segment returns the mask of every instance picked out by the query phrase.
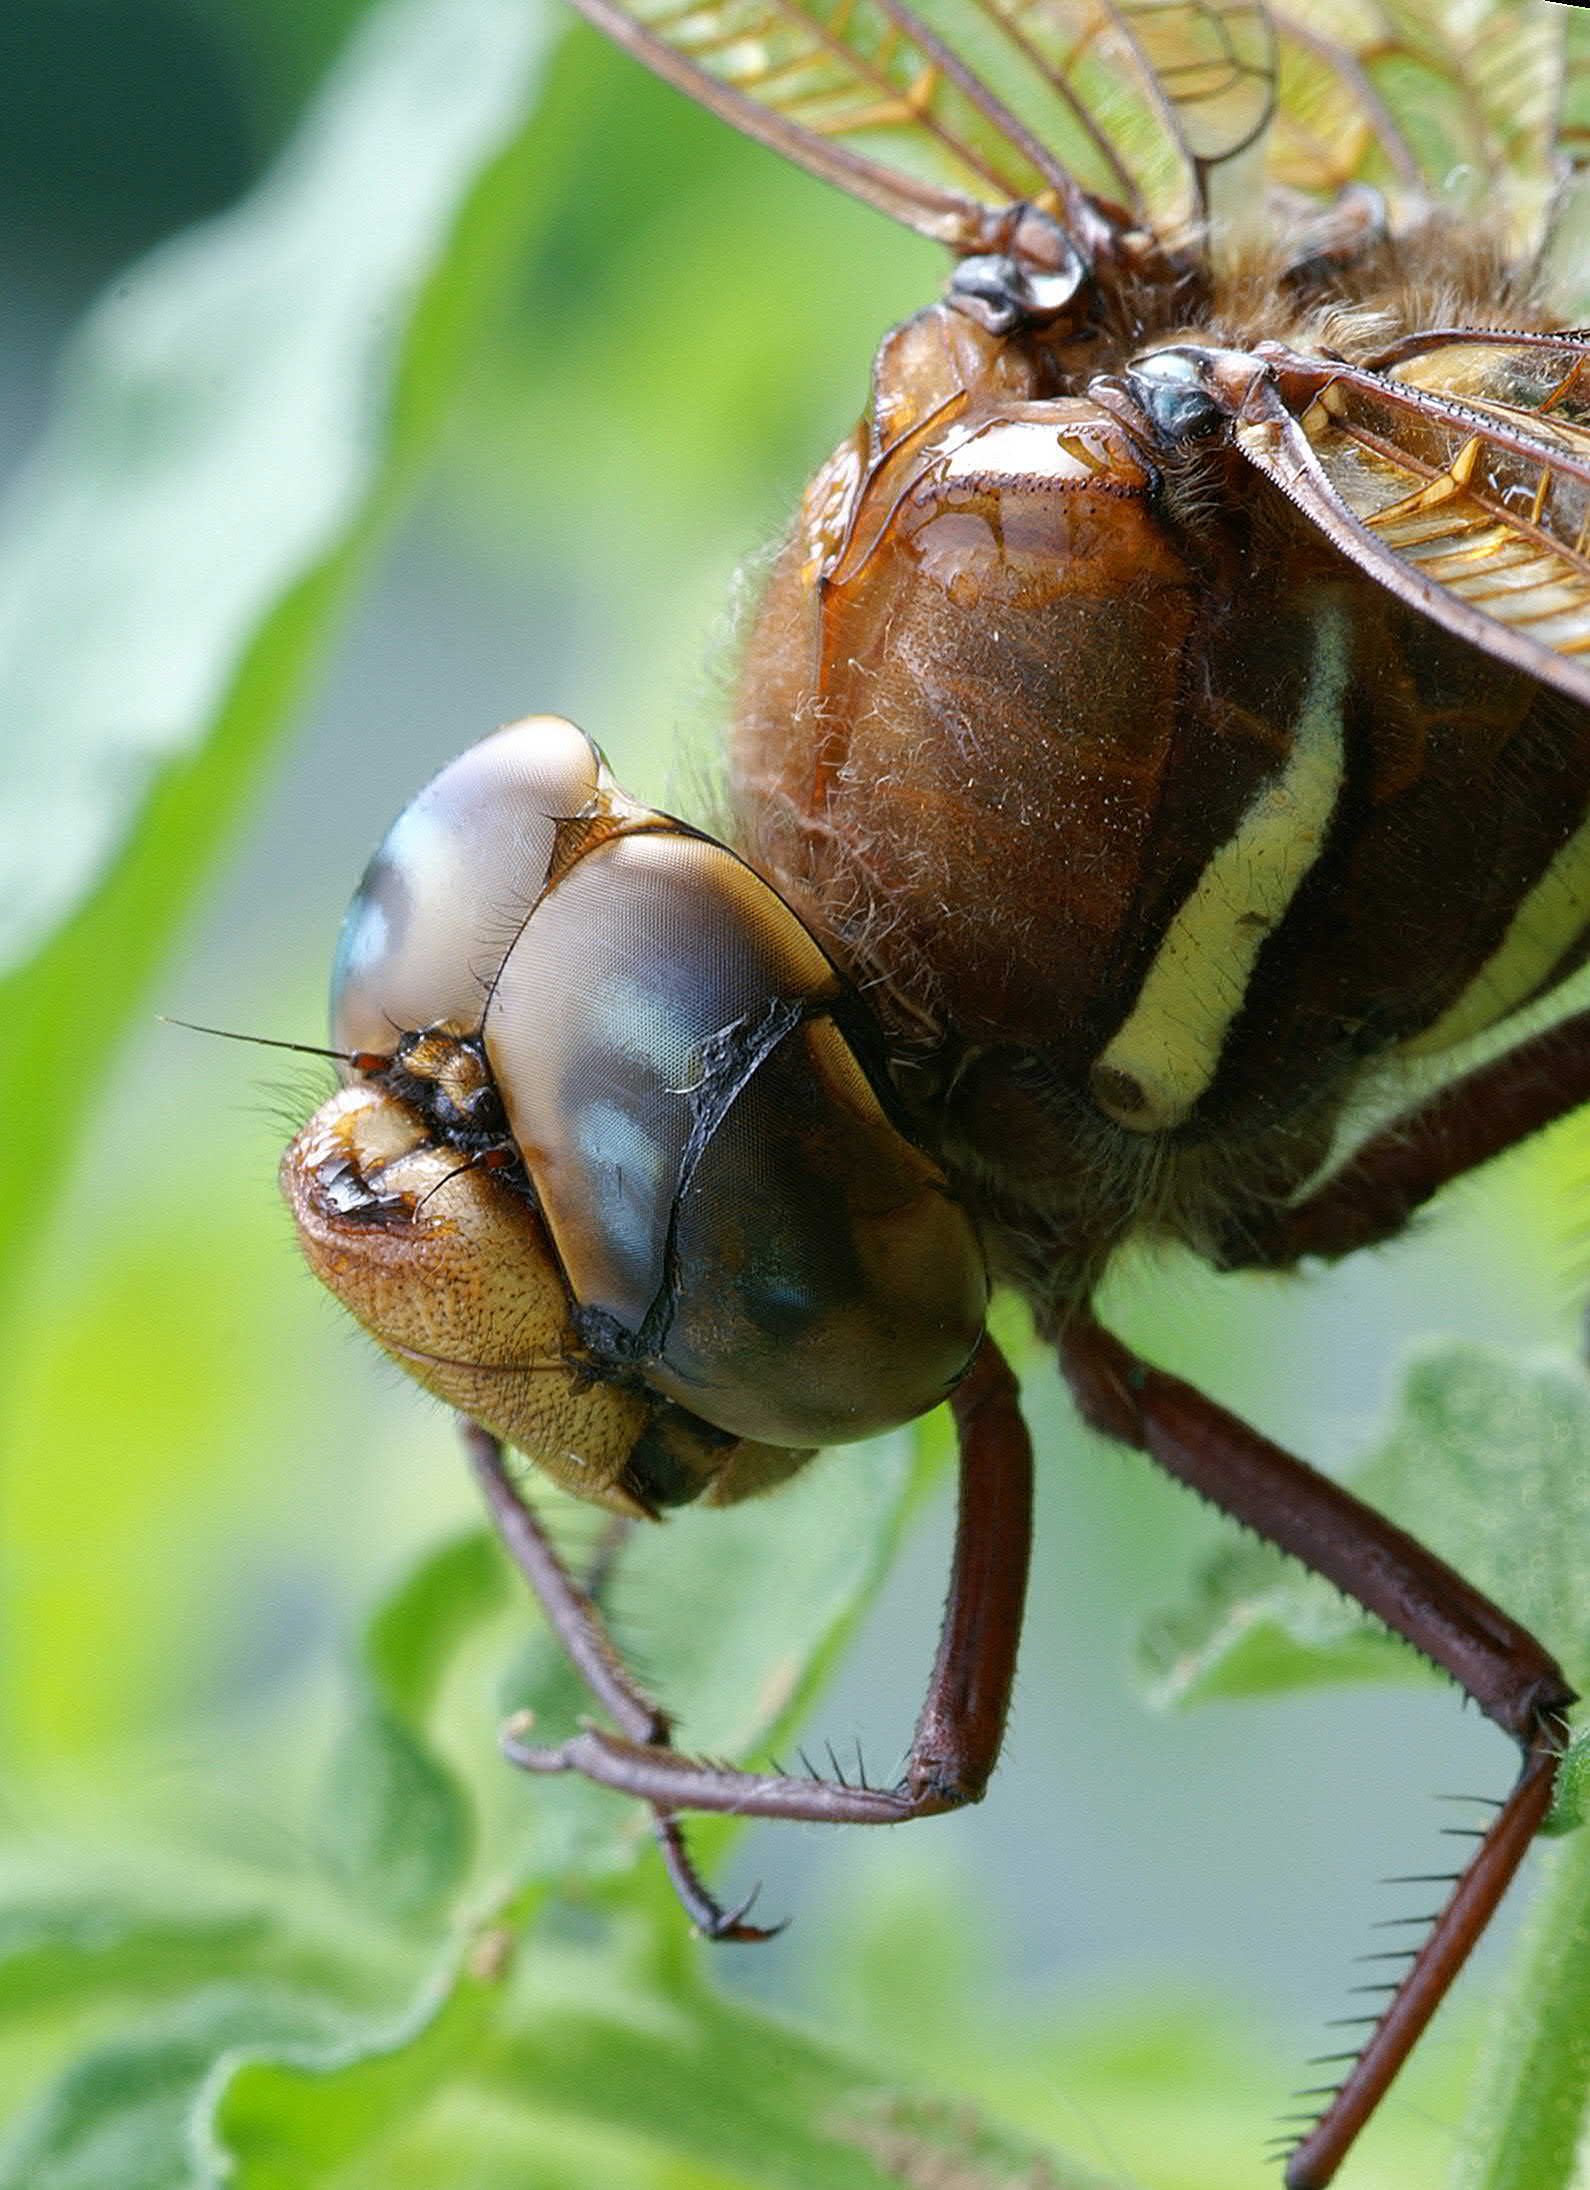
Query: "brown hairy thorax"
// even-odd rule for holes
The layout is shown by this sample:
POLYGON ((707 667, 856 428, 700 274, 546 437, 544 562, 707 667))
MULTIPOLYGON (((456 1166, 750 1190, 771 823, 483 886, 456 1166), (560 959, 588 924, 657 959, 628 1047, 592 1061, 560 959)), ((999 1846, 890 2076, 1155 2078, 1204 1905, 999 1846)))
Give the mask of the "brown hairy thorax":
MULTIPOLYGON (((1365 359, 1420 326, 1539 322, 1529 279, 1504 280, 1497 242, 1437 219, 1359 264, 1286 278, 1298 255, 1271 244, 1240 251, 1194 322, 1151 323, 1182 300, 1168 284, 1115 293, 1087 339, 1000 341, 941 303, 894 330, 879 347, 870 413, 816 477, 747 632, 732 742, 733 821, 740 847, 832 948, 881 1014, 912 1121, 988 1232, 993 1263, 1052 1322, 1086 1299, 1115 1246, 1130 1233, 1176 1237, 1209 1255, 1298 1188, 1323 1160, 1342 1109, 1450 997, 1501 929, 1558 822, 1549 797, 1570 709, 1526 678, 1440 632, 1353 570, 1274 491, 1243 476, 1229 449, 1195 441, 1150 463, 1088 391, 1148 350, 1279 341, 1365 359), (1169 1131, 1133 1130, 1131 1077, 1100 1061, 1123 1006, 1149 977, 1179 908, 1294 748, 1296 727, 1326 674, 1345 730, 1345 787, 1302 889, 1303 917, 1266 945, 1207 1092, 1169 1131), (1028 480, 1000 475, 1000 422, 1053 432, 1078 460, 1028 480), (1462 785, 1479 769, 1517 789, 1479 818, 1461 814, 1462 785), (982 424, 994 455, 982 473, 953 451, 982 424)), ((1189 1002, 1196 987, 1224 976, 1189 962, 1189 1002)))

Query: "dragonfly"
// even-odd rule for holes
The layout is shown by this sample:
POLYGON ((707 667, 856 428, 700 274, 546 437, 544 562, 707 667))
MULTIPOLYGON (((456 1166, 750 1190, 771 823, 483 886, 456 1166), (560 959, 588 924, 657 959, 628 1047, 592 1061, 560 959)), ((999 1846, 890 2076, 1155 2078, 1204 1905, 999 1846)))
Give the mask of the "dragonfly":
POLYGON ((1034 1469, 1016 1381, 985 1327, 993 1288, 1021 1295, 1086 1419, 1321 1575, 1443 1669, 1520 1748, 1521 1771, 1376 2017, 1282 2154, 1289 2190, 1328 2183, 1478 1940, 1548 1811, 1572 1692, 1549 1648, 1406 1532, 1105 1328, 1093 1305, 1104 1274, 1129 1245, 1173 1241, 1223 1269, 1290 1270, 1391 1240, 1435 1192, 1590 1097, 1590 1012, 1573 1011, 1474 1062, 1468 1048, 1555 992, 1590 953, 1590 336, 1573 326, 1590 149, 1590 25, 1546 0, 933 0, 576 0, 597 27, 703 107, 949 252, 944 291, 880 339, 865 413, 814 475, 744 635, 728 739, 729 843, 630 798, 573 724, 529 716, 466 750, 404 810, 358 886, 336 959, 332 1039, 345 1083, 289 1148, 282 1175, 312 1267, 398 1361, 455 1407, 497 1528, 608 1718, 560 1742, 504 1741, 526 1771, 583 1774, 647 1804, 675 1887, 709 1936, 761 1936, 705 1887, 678 1824, 688 1811, 892 1824, 980 1799, 997 1761, 1022 1627, 1034 1469), (904 1771, 889 1785, 740 1769, 683 1754, 532 1508, 507 1447, 573 1493, 632 1520, 765 1494, 811 1456, 943 1405, 956 1420, 961 1485, 949 1605, 904 1771), (1370 1100, 1392 1121, 1350 1138, 1370 1100))

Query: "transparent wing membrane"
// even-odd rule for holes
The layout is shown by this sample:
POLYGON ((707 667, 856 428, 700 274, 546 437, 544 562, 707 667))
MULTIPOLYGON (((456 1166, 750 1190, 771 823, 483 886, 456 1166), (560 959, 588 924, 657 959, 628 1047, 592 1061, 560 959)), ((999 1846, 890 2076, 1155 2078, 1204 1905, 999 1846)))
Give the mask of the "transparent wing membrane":
POLYGON ((924 0, 605 0, 576 0, 588 17, 647 64, 742 129, 891 216, 964 252, 988 248, 989 215, 1026 200, 1057 214, 1081 243, 1101 210, 1168 238, 1181 238, 1206 216, 1211 173, 1262 141, 1262 180, 1327 204, 1349 183, 1380 189, 1395 227, 1418 225, 1437 201, 1500 216, 1509 246, 1527 256, 1540 248, 1562 192, 1558 147, 1570 162, 1590 157, 1590 28, 1576 10, 1532 0, 1493 0, 1457 12, 1441 0, 924 0))
POLYGON ((660 73, 791 158, 924 232, 977 248, 986 227, 977 216, 1021 200, 1037 202, 1078 227, 1088 198, 1119 206, 1132 221, 1167 232, 1202 215, 1206 172, 1248 145, 1266 128, 1276 93, 1273 29, 1263 0, 932 0, 918 12, 895 0, 638 0, 577 0, 585 14, 660 73))
POLYGON ((1406 344, 1380 373, 1276 355, 1273 380, 1235 432, 1240 445, 1352 559, 1386 586, 1486 651, 1590 704, 1590 339, 1578 336, 1534 338, 1463 333, 1406 344))
POLYGON ((1554 137, 1562 181, 1552 208, 1545 248, 1553 293, 1561 297, 1563 313, 1579 318, 1590 316, 1590 16, 1580 9, 1562 9, 1563 67, 1554 137))
POLYGON ((1566 71, 1564 10, 1519 0, 1459 12, 1440 0, 1276 0, 1281 44, 1281 93, 1269 164, 1274 179, 1323 198, 1353 180, 1372 184, 1386 192, 1396 226, 1418 221, 1436 200, 1502 216, 1513 248, 1529 252, 1540 243, 1556 183, 1552 149, 1566 71))

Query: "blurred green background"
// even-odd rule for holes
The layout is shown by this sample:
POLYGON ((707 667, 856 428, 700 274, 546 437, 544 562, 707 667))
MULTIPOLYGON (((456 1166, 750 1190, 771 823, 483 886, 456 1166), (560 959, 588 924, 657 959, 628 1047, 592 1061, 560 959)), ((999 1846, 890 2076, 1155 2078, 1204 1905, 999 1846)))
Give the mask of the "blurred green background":
MULTIPOLYGON (((142 892, 145 928, 112 908, 58 973, 48 1025, 27 990, 9 1027, 45 1029, 7 1109, 16 1233, 3 1368, 3 1834, 14 1898, 114 1890, 121 1866, 279 1880, 318 1863, 308 1818, 352 1689, 363 1618, 408 1564, 475 1517, 447 1419, 379 1361, 301 1269, 273 1180, 280 1145, 326 1084, 317 1072, 155 1023, 157 1011, 294 1040, 321 1039, 325 975, 341 908, 385 823, 438 764, 503 718, 565 711, 605 743, 622 782, 688 812, 708 812, 735 600, 812 469, 861 407, 872 343, 937 283, 937 254, 738 140, 580 30, 553 20, 528 125, 505 132, 451 347, 407 388, 411 450, 370 495, 302 650, 318 664, 273 744, 258 730, 214 815, 142 892)), ((1006 1761, 982 1810, 898 1835, 759 1827, 726 1855, 728 1891, 762 1881, 762 1909, 796 1919, 773 1947, 713 1954, 719 1985, 885 2053, 927 2091, 962 2090, 1117 2184, 1152 2190, 1241 2190, 1270 2180, 1259 2148, 1326 2016, 1347 2011, 1348 1960, 1387 1905, 1372 1883, 1437 1851, 1434 1789, 1501 1789, 1504 1747, 1439 1688, 1326 1689, 1151 1717, 1130 1675, 1134 1638, 1223 1537, 1193 1503, 1074 1428, 1045 1364, 1024 1362, 1044 1462, 1034 1602, 1006 1761)), ((131 312, 162 278, 164 240, 241 200, 271 168, 371 5, 339 0, 11 0, 0 21, 0 458, 18 473, 0 528, 11 571, 25 567, 62 464, 160 466, 162 419, 146 405, 131 454, 94 431, 94 363, 71 329, 98 294, 131 312), (58 398, 68 439, 33 453, 58 398)), ((1576 1157, 1559 1139, 1458 1193, 1418 1242, 1308 1288, 1216 1279, 1179 1262, 1122 1281, 1119 1319, 1137 1341, 1330 1465, 1373 1443, 1405 1345, 1434 1330, 1527 1345, 1574 1343, 1580 1249, 1562 1215, 1576 1157)), ((448 2113, 432 2098, 352 2180, 724 2186, 764 2177, 572 2118, 513 2130, 448 2113)), ((886 1774, 906 1735, 930 1653, 949 1530, 941 1485, 818 1704, 812 1728, 886 1774)), ((1454 2147, 1473 2036, 1498 1967, 1488 1952, 1345 2178, 1362 2190, 1436 2182, 1454 2147)), ((0 2022, 0 2114, 19 2120, 62 2062, 183 1993, 181 1946, 171 1970, 55 1989, 0 2022)), ((91 499, 74 555, 94 582, 41 651, 89 657, 116 690, 91 499)), ((466 1763, 496 1805, 556 1810, 562 1783, 525 1785, 490 1761, 490 1667, 472 1665, 466 1763)), ((20 679, 6 726, 47 810, 58 756, 20 679)), ((136 2175, 113 2139, 48 2179, 122 2190, 136 2175)), ((619 1623, 644 1649, 657 1624, 638 1557, 619 1623)), ((337 217, 377 234, 392 211, 377 188, 337 217)), ((288 2150, 274 2182, 345 2180, 288 2150)), ((708 1589, 682 1613, 710 1649, 716 1607, 708 1589)), ((756 1514, 777 1592, 778 1501, 756 1514)), ((56 848, 14 831, 18 873, 56 848)), ((203 562, 181 596, 202 621, 203 562)), ((389 138, 395 191, 412 148, 389 138)), ((866 1449, 824 1463, 865 1472, 866 1449)))

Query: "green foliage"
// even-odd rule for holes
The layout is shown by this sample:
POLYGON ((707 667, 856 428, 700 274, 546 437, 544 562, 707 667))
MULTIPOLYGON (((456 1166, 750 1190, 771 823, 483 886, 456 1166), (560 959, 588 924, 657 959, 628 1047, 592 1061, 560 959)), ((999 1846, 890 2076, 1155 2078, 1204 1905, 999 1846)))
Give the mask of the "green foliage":
MULTIPOLYGON (((605 653, 602 733, 658 774, 632 723, 688 720, 725 547, 765 530, 854 401, 878 322, 919 296, 932 264, 843 205, 815 241, 814 192, 585 42, 561 58, 542 108, 547 21, 531 0, 345 0, 314 24, 283 0, 243 18, 203 0, 258 71, 250 93, 270 120, 318 70, 334 19, 355 33, 272 175, 240 208, 135 267, 89 320, 39 454, 0 514, 0 934, 7 1148, 0 1186, 11 1641, 0 1674, 10 1744, 0 1896, 0 2190, 524 2190, 863 2190, 937 2181, 965 2190, 1237 2190, 1280 2081, 1239 2015, 1112 1972, 1077 2000, 1008 1999, 984 1947, 985 1901, 944 1838, 883 1835, 807 1923, 825 1948, 806 2027, 717 1986, 663 1887, 643 1815, 600 1789, 508 1773, 494 1752, 497 1717, 527 1707, 551 1738, 589 1707, 491 1537, 446 1506, 445 1429, 372 1386, 348 1401, 303 1278, 263 1235, 201 1066, 180 1065, 107 1174, 94 1143, 128 1130, 108 1063, 226 848, 258 803, 314 660, 350 612, 353 579, 386 523, 446 451, 433 503, 481 558, 532 526, 552 542, 514 595, 569 637, 580 675, 605 653), (44 1216, 78 1152, 80 1202, 46 1247, 44 1216), (695 253, 662 247, 659 206, 695 253)), ((680 1517, 624 1554, 619 1631, 695 1749, 752 1759, 792 1740, 946 1467, 943 1424, 817 1463, 768 1506, 680 1517)), ((1575 1373, 1456 1353, 1427 1361, 1362 1483, 1584 1664, 1585 1406, 1575 1373)), ((1240 1547, 1155 1640, 1153 1682, 1175 1701, 1407 1675, 1416 1664, 1322 1593, 1240 1547)), ((1566 1838, 1548 1928, 1517 1981, 1523 2050, 1498 2061, 1468 2151, 1524 2150, 1533 2171, 1466 2175, 1467 2190, 1559 2190, 1579 2119, 1580 1841, 1566 1838)), ((1353 2167, 1361 2190, 1433 2180, 1428 2123, 1390 2114, 1353 2167)), ((403 795, 372 732, 360 794, 368 840, 403 795)), ((1158 1516, 1118 1545, 1110 1586, 1171 1539, 1158 1516)), ((712 1819, 691 1840, 715 1875, 739 1828, 712 1819)), ((1089 1676, 1031 1657, 1027 1693, 1089 1676)), ((295 1012, 319 971, 281 975, 295 1012)), ((1426 2112, 1453 2105, 1450 2067, 1426 2112)))
MULTIPOLYGON (((892 2179, 888 2154, 941 2155, 973 2183, 1049 2166, 1039 2147, 977 2113, 902 2094, 893 2075, 745 2008, 718 2003, 675 1953, 574 1954, 536 1920, 547 1879, 619 1864, 633 1821, 612 1802, 577 1837, 532 1835, 470 1882, 464 1787, 426 1745, 423 1730, 445 1684, 445 1655, 502 1612, 501 1554, 473 1535, 447 1544, 399 1583, 369 1623, 362 1702, 336 1749, 320 1805, 321 1838, 348 1903, 341 1928, 329 1926, 312 1878, 278 1889, 271 1910, 171 1908, 150 1897, 13 1905, 4 1946, 9 1998, 183 1994, 129 2037, 92 2044, 68 2063, 22 2122, 0 2171, 0 2183, 46 2190, 114 2181, 130 2190, 190 2190, 223 2180, 262 2189, 347 2180, 463 2088, 536 2124, 583 2122, 772 2190, 830 2181, 840 2190, 875 2190, 892 2179), (319 1939, 324 1960, 316 1987, 285 1982, 292 1939, 319 1939), (384 1932, 437 1914, 446 1900, 449 1922, 392 1959, 384 1932)), ((842 1471, 814 1471, 790 1529, 736 1545, 744 1595, 711 1653, 673 1653, 686 1723, 734 1731, 738 1749, 786 1722, 842 1624, 875 1585, 916 1467, 898 1441, 860 1488, 842 1471), (804 1624, 781 1622, 774 1571, 794 1560, 804 1624)), ((719 1554, 708 1531, 684 1529, 667 1572, 681 1632, 719 1554)), ((527 1692, 543 1717, 558 1709, 561 1669, 548 1651, 527 1692)))
MULTIPOLYGON (((1580 1549, 1590 1538, 1590 1392, 1576 1363, 1521 1364, 1476 1347, 1442 1347, 1411 1365, 1392 1432, 1354 1474, 1354 1489, 1376 1508, 1420 1536, 1469 1579, 1551 1644, 1572 1683, 1590 1687, 1590 1578, 1580 1549)), ((1424 1678, 1432 1672, 1407 1646, 1374 1626, 1329 1585, 1263 1545, 1245 1542, 1224 1551, 1205 1569, 1193 1598, 1158 1621, 1143 1639, 1143 1671, 1155 1700, 1171 1705, 1216 1696, 1254 1695, 1316 1682, 1424 1678)))
POLYGON ((345 1890, 397 1924, 443 1911, 468 1869, 474 1828, 467 1794, 434 1755, 398 1720, 372 1705, 359 1711, 333 1751, 321 1797, 319 1842, 324 1861, 345 1890))
POLYGON ((103 2190, 112 2182, 121 2190, 180 2190, 219 2179, 204 2147, 207 2084, 235 2048, 304 2044, 326 2032, 327 2017, 320 2003, 262 1990, 219 1985, 193 1993, 154 2025, 86 2052, 69 2066, 21 2128, 0 2168, 4 2190, 103 2190))
POLYGON ((81 334, 56 424, 0 512, 0 702, 9 729, 0 766, 0 1008, 7 1028, 0 1096, 13 1141, 0 1192, 0 1248, 36 1221, 39 1197, 58 1176, 95 1078, 280 731, 345 589, 353 559, 431 434, 486 272, 523 209, 524 183, 513 157, 547 34, 538 11, 503 0, 395 3, 372 21, 272 177, 236 211, 160 252, 115 289, 81 334))
POLYGON ((185 1986, 231 1967, 260 1948, 269 1920, 259 1909, 195 1906, 191 1895, 179 1903, 163 1902, 149 1893, 85 1886, 43 1893, 8 1878, 6 1904, 0 1919, 0 2013, 9 2021, 41 2013, 73 1998, 121 1992, 155 1995, 172 1986, 185 1986))
POLYGON ((363 1680, 350 1721, 334 1744, 317 1805, 317 1840, 323 1863, 348 1895, 371 1913, 400 1926, 444 1916, 469 1872, 476 1834, 472 1797, 429 1740, 428 1722, 451 1658, 472 1632, 501 1609, 506 1577, 500 1555, 486 1532, 474 1531, 430 1551, 377 1608, 365 1636, 363 1680))

